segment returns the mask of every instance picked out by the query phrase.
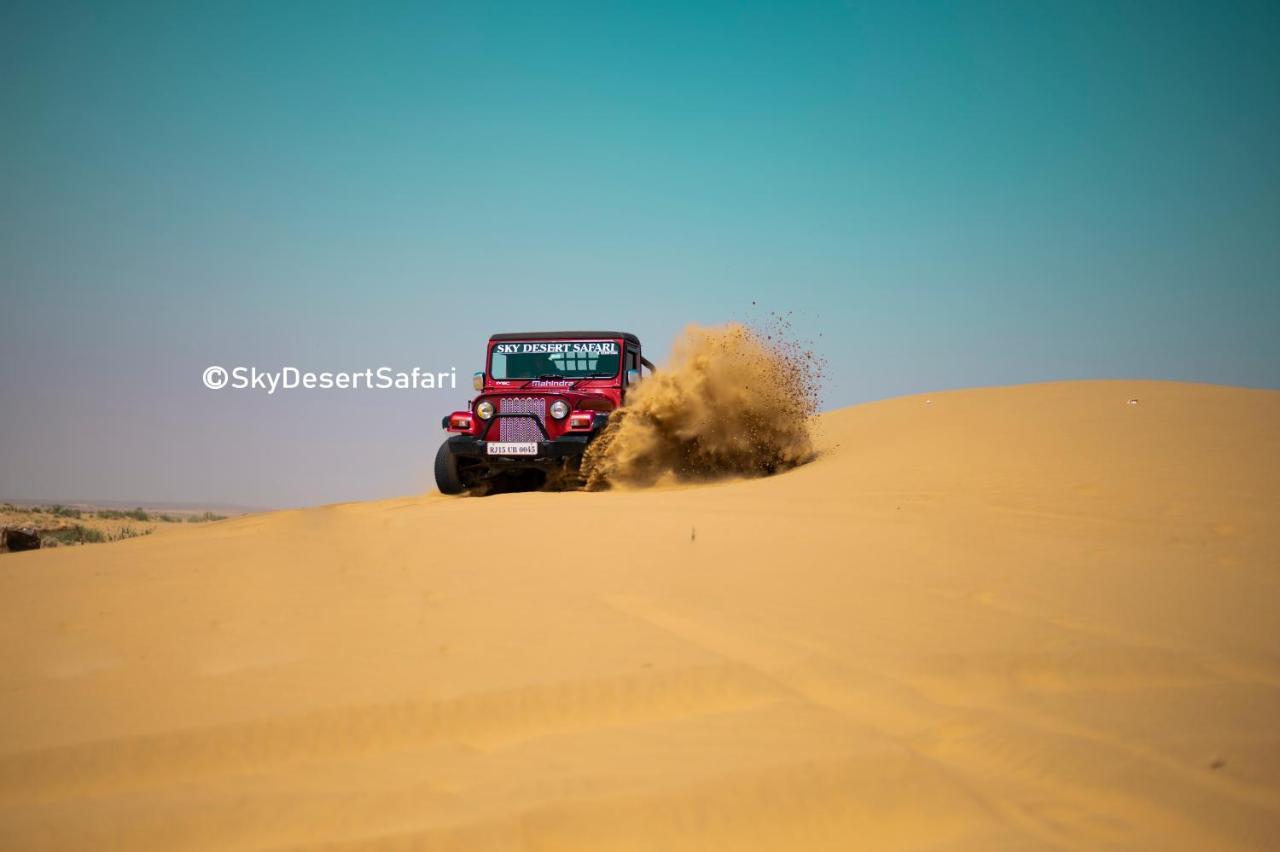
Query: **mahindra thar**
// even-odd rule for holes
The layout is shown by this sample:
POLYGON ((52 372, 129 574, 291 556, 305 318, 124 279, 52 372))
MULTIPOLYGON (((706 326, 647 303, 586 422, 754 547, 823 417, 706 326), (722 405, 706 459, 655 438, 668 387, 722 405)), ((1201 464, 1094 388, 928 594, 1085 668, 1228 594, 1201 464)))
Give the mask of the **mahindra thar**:
POLYGON ((536 487, 554 477, 576 477, 585 449, 605 426, 612 411, 621 406, 627 393, 653 365, 643 357, 640 340, 632 333, 612 331, 511 332, 493 335, 487 344, 486 369, 474 374, 473 385, 478 394, 465 408, 443 417, 442 427, 451 434, 437 452, 434 468, 437 486, 443 494, 457 494, 504 479, 520 481, 536 487))

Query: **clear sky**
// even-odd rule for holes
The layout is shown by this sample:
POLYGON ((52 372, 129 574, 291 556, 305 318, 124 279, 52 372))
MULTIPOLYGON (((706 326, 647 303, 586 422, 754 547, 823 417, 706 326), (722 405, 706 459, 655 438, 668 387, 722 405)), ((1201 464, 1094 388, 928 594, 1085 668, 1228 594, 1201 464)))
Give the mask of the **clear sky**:
POLYGON ((205 390, 199 374, 209 364, 336 370, 376 366, 476 369, 491 331, 583 326, 633 329, 660 360, 681 326, 791 311, 799 334, 818 339, 831 364, 826 407, 951 387, 1090 377, 1163 378, 1273 387, 1280 384, 1280 9, 1275 3, 365 3, 5 3, 0 20, 0 497, 223 501, 275 507, 425 491, 442 415, 468 399, 467 391, 256 393, 205 390))

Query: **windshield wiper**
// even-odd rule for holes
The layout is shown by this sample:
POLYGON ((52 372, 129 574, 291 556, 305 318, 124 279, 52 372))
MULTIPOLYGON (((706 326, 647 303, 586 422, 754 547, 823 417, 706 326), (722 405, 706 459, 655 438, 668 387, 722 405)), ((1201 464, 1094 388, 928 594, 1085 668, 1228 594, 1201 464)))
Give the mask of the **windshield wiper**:
POLYGON ((533 381, 561 380, 565 380, 565 376, 557 374, 543 374, 528 380, 521 386, 521 389, 528 387, 533 381))
POLYGON ((602 378, 613 378, 614 374, 612 373, 591 373, 591 374, 581 377, 571 385, 570 389, 575 389, 580 384, 585 381, 602 378))

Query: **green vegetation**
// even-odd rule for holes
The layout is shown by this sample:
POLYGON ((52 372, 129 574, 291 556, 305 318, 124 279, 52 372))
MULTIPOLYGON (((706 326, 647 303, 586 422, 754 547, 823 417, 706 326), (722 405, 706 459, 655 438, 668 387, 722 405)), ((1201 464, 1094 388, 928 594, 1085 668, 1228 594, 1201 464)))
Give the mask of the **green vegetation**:
POLYGON ((228 516, 220 515, 207 511, 199 515, 194 515, 188 516, 186 520, 191 523, 224 520, 228 516))
POLYGON ((4 523, 17 529, 24 527, 33 529, 40 539, 41 547, 54 547, 119 541, 152 534, 156 529, 151 524, 202 523, 225 520, 227 516, 208 511, 196 513, 176 512, 149 512, 141 507, 130 509, 83 509, 61 504, 33 505, 20 505, 6 502, 0 504, 0 511, 16 517, 7 518, 4 523), (98 521, 137 522, 143 526, 117 523, 101 525, 98 521), (79 523, 83 519, 94 519, 85 523, 79 523))
POLYGON ((111 542, 149 535, 154 531, 150 529, 137 529, 127 526, 121 528, 113 534, 98 529, 77 524, 64 528, 42 531, 41 536, 41 547, 111 542))
POLYGON ((180 523, 184 521, 192 523, 222 520, 227 517, 207 511, 203 513, 183 516, 178 514, 166 513, 149 513, 141 508, 136 508, 132 510, 98 510, 96 514, 98 518, 118 520, 135 520, 141 522, 156 521, 170 523, 180 523))
POLYGON ((98 510, 96 514, 98 518, 119 520, 124 519, 130 519, 142 522, 151 521, 151 516, 141 508, 139 507, 132 510, 121 511, 119 510, 98 510))
POLYGON ((76 524, 69 527, 55 530, 45 531, 41 536, 42 546, 56 546, 62 544, 102 543, 109 540, 105 534, 100 530, 76 524))

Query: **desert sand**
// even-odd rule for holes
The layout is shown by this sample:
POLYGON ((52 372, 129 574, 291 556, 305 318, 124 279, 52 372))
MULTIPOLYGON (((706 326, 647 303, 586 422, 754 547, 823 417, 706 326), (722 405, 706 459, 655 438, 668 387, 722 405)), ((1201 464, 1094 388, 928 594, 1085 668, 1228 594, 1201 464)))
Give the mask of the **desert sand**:
POLYGON ((0 848, 8 850, 790 850, 1259 849, 1280 847, 1280 392, 1118 380, 945 392, 858 406, 823 415, 816 461, 772 478, 599 493, 528 493, 479 498, 417 497, 252 516, 120 543, 0 556, 0 848))

